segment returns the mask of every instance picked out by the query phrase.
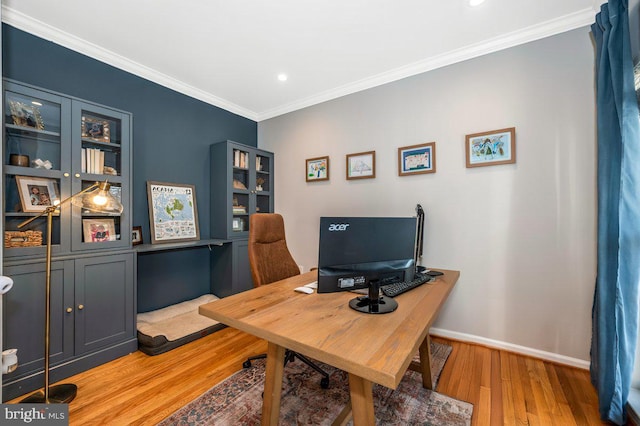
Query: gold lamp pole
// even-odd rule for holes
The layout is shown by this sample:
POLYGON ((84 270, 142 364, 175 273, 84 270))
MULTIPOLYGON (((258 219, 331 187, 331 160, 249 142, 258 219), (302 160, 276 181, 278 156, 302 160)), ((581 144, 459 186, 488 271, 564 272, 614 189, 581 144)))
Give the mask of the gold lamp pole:
POLYGON ((109 193, 110 184, 106 182, 97 182, 81 191, 63 200, 56 205, 50 206, 38 215, 21 223, 16 227, 21 228, 45 215, 47 216, 46 243, 46 272, 45 295, 45 319, 44 388, 34 393, 19 402, 24 403, 69 403, 74 399, 77 393, 77 386, 73 384, 61 384, 53 386, 49 386, 50 356, 50 316, 51 308, 50 304, 51 294, 51 250, 52 218, 55 211, 65 203, 71 201, 74 205, 100 213, 120 213, 124 210, 122 204, 109 193))

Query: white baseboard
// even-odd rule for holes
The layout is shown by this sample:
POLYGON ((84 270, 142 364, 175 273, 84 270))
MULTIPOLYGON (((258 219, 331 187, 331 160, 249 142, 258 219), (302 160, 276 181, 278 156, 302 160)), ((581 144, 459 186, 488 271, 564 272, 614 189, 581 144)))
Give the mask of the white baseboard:
POLYGON ((490 347, 537 358, 556 363, 583 369, 589 370, 590 365, 590 361, 565 356, 558 354, 495 340, 473 335, 445 330, 437 328, 430 328, 430 334, 436 336, 466 342, 479 344, 490 347))

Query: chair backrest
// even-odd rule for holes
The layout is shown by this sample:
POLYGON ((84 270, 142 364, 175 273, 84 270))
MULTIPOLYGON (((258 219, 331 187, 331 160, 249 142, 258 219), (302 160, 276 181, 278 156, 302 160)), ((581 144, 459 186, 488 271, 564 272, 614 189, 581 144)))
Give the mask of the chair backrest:
POLYGON ((249 218, 249 229, 248 252, 252 277, 255 287, 271 283, 286 278, 300 274, 300 270, 288 249, 285 237, 284 221, 280 214, 272 213, 254 213, 249 218))

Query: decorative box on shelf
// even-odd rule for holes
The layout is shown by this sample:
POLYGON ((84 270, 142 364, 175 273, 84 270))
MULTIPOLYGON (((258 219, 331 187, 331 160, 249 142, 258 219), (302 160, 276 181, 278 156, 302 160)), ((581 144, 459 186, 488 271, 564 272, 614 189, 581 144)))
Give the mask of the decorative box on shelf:
POLYGON ((22 247, 33 247, 42 245, 42 232, 40 231, 26 230, 28 231, 5 231, 5 235, 4 244, 5 248, 22 247))

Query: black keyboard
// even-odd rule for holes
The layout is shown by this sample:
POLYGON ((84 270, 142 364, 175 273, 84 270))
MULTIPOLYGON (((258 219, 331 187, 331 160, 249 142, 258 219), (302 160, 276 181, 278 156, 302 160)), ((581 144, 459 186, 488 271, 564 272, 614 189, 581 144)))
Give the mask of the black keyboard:
POLYGON ((435 278, 425 274, 416 273, 413 280, 407 282, 403 281, 381 286, 380 288, 383 294, 389 297, 395 297, 405 292, 420 286, 425 283, 430 282, 435 280, 435 278))

